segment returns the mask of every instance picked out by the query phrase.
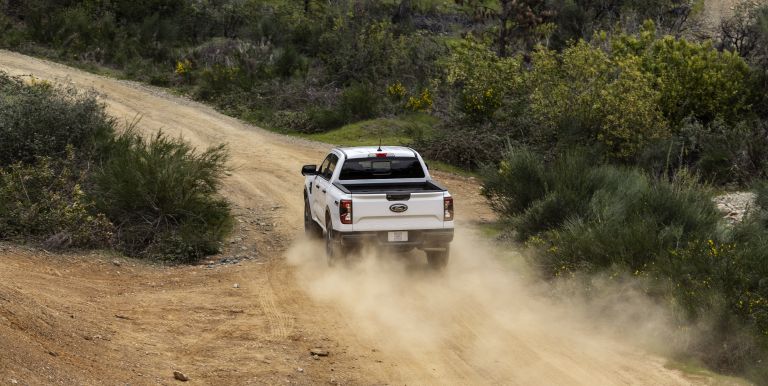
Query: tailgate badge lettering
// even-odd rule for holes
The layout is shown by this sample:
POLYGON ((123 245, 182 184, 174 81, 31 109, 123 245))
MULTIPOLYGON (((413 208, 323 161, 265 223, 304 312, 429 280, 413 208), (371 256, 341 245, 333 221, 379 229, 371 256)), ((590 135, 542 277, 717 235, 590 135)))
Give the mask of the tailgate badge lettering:
POLYGON ((393 212, 397 213, 401 213, 406 211, 408 210, 408 206, 404 204, 394 204, 390 206, 390 210, 393 212))

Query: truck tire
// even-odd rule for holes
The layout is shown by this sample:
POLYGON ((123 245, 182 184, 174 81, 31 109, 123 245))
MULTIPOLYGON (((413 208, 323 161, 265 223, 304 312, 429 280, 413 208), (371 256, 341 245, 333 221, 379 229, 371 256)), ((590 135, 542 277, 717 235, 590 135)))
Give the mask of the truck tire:
POLYGON ((345 262, 346 258, 346 254, 344 248, 340 245, 334 239, 334 234, 333 225, 329 215, 327 213, 326 216, 325 247, 327 261, 328 265, 332 267, 336 265, 340 262, 345 262))
POLYGON ((427 259, 429 267, 435 270, 443 270, 447 265, 449 258, 449 249, 447 248, 443 251, 426 251, 427 259))
POLYGON ((305 234, 308 238, 313 239, 318 239, 322 237, 322 229, 315 222, 312 218, 310 206, 305 196, 304 203, 304 226, 305 234))

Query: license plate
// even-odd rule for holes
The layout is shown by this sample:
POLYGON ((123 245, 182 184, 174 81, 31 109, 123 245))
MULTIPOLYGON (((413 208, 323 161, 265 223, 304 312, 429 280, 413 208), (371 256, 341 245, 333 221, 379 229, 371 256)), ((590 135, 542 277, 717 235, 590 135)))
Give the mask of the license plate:
POLYGON ((408 232, 406 231, 398 231, 394 232, 388 232, 388 241, 391 242, 407 242, 408 240, 408 232))

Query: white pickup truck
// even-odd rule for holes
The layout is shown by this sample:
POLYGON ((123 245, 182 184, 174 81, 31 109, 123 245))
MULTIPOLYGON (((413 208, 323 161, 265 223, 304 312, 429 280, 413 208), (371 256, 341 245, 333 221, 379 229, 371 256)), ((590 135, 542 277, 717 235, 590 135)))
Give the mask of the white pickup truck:
POLYGON ((454 206, 453 199, 447 190, 432 180, 425 162, 417 152, 408 147, 382 147, 357 147, 332 149, 319 167, 312 165, 304 165, 301 173, 305 176, 304 193, 304 216, 305 232, 311 237, 324 237, 329 265, 346 258, 347 254, 365 244, 391 248, 403 252, 417 248, 426 252, 429 265, 440 270, 447 265, 449 254, 449 245, 454 235, 454 206))

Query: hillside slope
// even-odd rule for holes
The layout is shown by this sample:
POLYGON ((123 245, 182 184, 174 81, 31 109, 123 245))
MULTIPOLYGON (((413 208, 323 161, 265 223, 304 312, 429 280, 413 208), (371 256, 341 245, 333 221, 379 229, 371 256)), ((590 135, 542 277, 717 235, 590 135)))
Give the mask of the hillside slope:
MULTIPOLYGON (((664 360, 637 350, 634 339, 621 339, 604 331, 577 305, 552 302, 539 295, 516 267, 498 263, 497 251, 472 235, 474 222, 492 217, 473 180, 438 174, 455 195, 460 228, 451 266, 445 276, 433 276, 423 269, 423 261, 405 262, 395 259, 366 259, 358 268, 331 270, 323 265, 322 248, 301 238, 301 164, 319 162, 329 146, 276 135, 215 112, 211 108, 133 83, 114 80, 10 52, 0 51, 0 70, 99 91, 113 116, 129 121, 140 115, 139 128, 149 133, 159 129, 183 137, 198 146, 228 142, 236 170, 226 182, 225 193, 237 207, 239 227, 227 253, 199 266, 165 267, 125 259, 104 253, 52 255, 40 250, 0 246, 0 345, 11 350, 0 350, 0 382, 80 384, 129 382, 137 384, 173 383, 173 370, 183 371, 195 383, 244 384, 284 383, 404 384, 641 385, 680 385, 712 383, 664 368, 664 360), (331 351, 328 357, 313 359, 308 352, 315 346, 331 351), (220 258, 237 259, 239 264, 220 264, 220 258)), ((644 334, 628 325, 613 329, 633 337, 644 334)), ((651 310, 636 310, 639 318, 651 310)))

